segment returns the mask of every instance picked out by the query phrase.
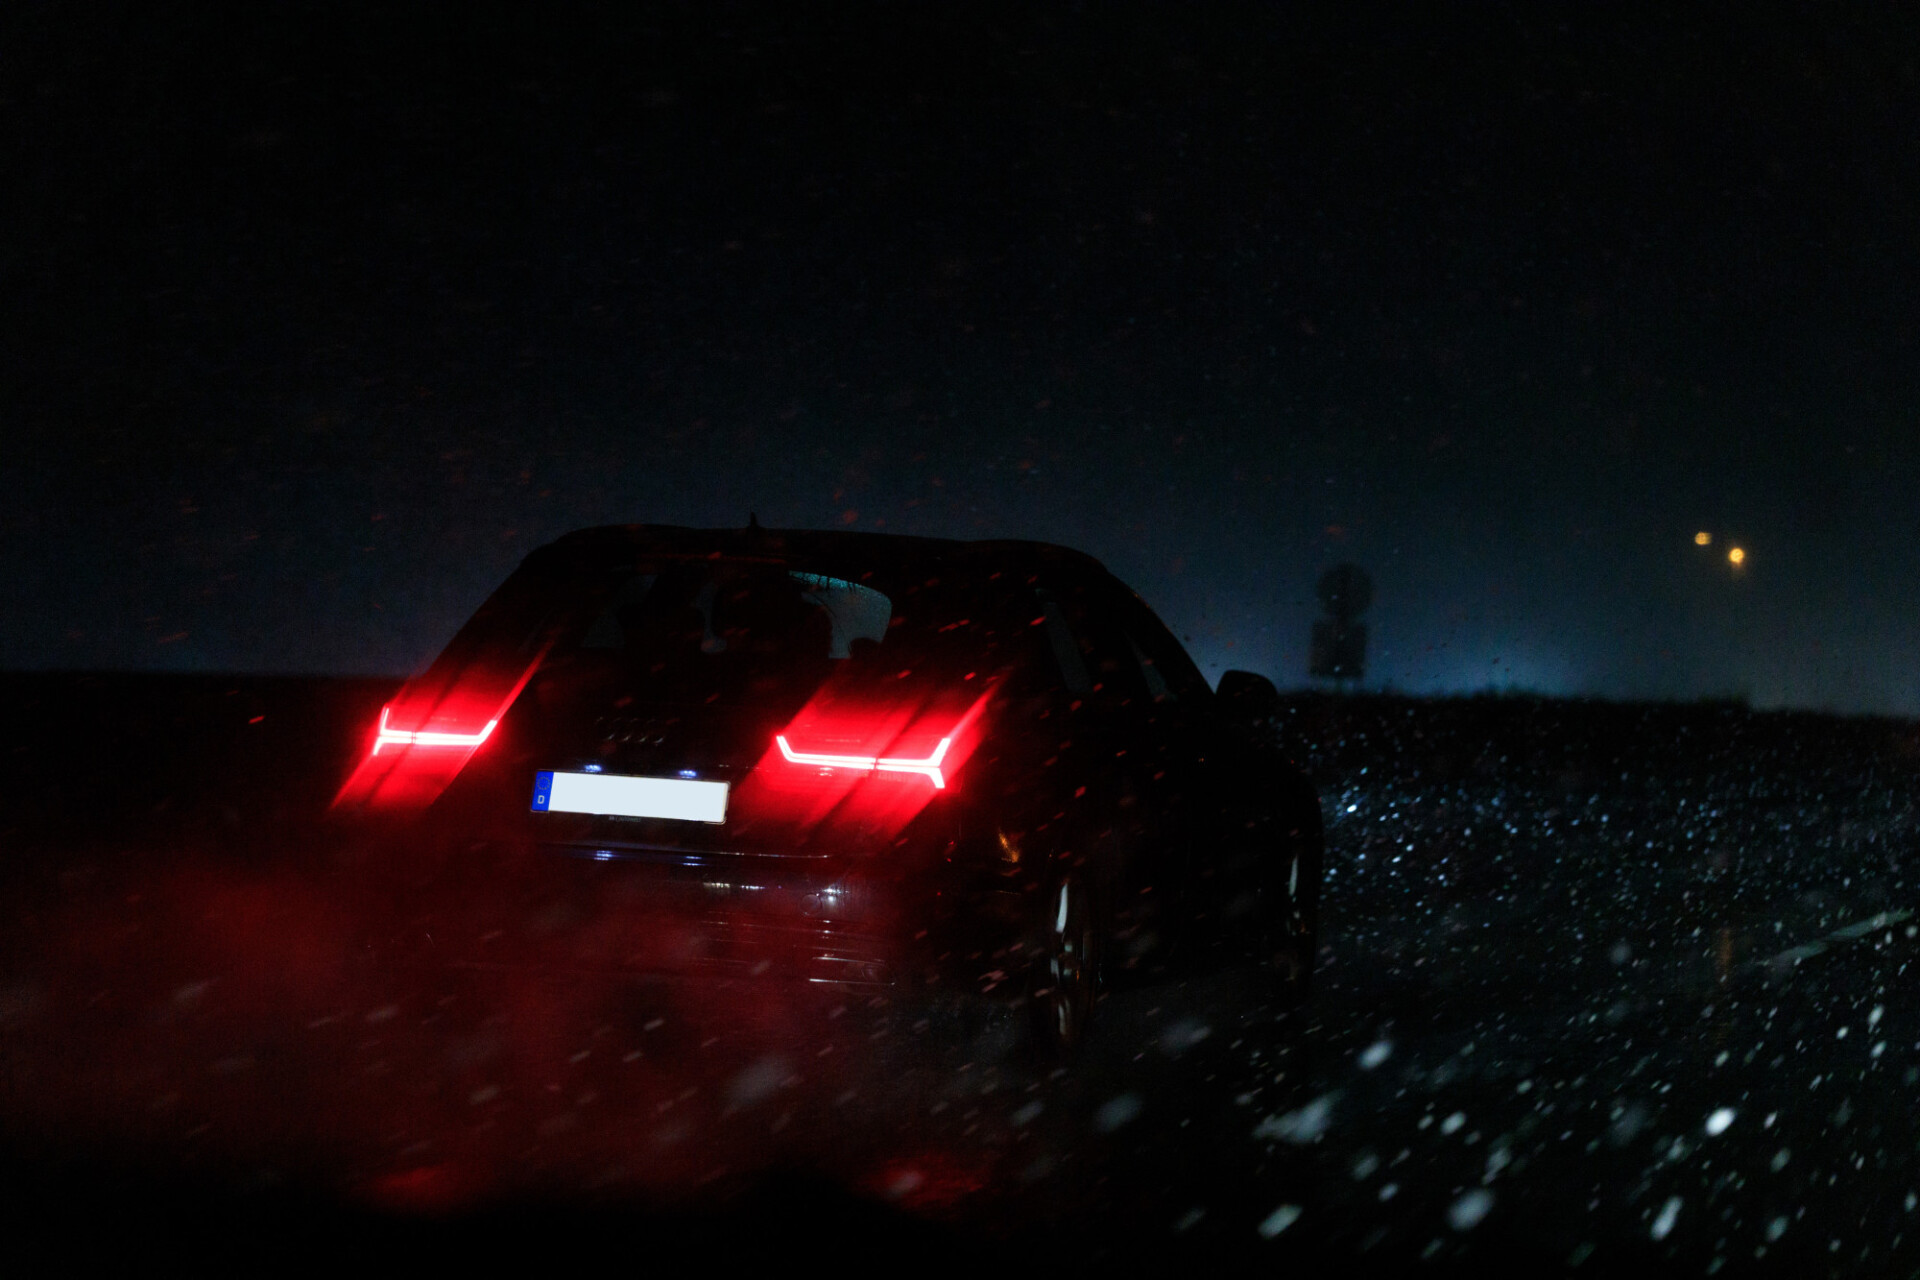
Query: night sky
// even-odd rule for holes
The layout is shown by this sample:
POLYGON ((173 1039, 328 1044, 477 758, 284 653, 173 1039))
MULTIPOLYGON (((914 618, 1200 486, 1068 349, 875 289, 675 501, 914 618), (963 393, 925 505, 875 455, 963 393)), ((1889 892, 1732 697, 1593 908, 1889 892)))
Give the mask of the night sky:
POLYGON ((0 16, 0 536, 0 667, 403 673, 421 664, 524 553, 573 527, 615 522, 831 527, 1059 541, 1096 554, 1186 637, 1208 674, 1243 665, 1300 686, 1318 573, 1349 559, 1375 576, 1369 684, 1422 693, 1508 688, 1615 697, 1748 697, 1752 702, 1920 714, 1920 238, 1920 21, 1759 6, 1433 6, 1417 15, 1328 18, 1319 6, 606 6, 607 13, 449 6, 431 23, 392 7, 20 4, 0 16))

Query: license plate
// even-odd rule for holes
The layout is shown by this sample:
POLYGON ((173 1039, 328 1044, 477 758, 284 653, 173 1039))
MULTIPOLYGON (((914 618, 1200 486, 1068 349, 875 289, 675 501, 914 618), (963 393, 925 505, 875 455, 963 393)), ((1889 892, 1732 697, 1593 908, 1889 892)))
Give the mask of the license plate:
POLYGON ((537 772, 531 808, 535 812, 560 812, 594 815, 668 819, 719 824, 725 821, 728 784, 724 782, 572 772, 537 772))

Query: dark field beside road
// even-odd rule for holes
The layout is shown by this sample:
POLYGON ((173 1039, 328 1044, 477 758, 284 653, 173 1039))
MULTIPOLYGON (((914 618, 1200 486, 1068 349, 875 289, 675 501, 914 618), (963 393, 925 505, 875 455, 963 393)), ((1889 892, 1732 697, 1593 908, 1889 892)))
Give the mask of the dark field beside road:
POLYGON ((772 999, 752 990, 381 965, 359 946, 379 906, 316 820, 391 683, 267 678, 11 675, 0 680, 8 739, 0 1027, 11 1228, 122 1256, 178 1246, 248 1256, 269 1237, 332 1256, 551 1256, 637 1237, 722 1251, 861 1259, 884 1247, 990 1262, 1066 1250, 1120 1269, 1163 1258, 1367 1272, 1524 1262, 1547 1271, 1826 1274, 1911 1273, 1920 1140, 1909 1106, 1920 1071, 1914 973, 1920 738, 1910 722, 1747 711, 1730 705, 1291 697, 1285 731, 1320 786, 1329 837, 1320 975, 1308 1010, 1281 1017, 1245 972, 1194 972, 1108 995, 1085 1057, 1062 1075, 1035 1074, 1002 1055, 990 1032, 960 1042, 858 1001, 772 999))

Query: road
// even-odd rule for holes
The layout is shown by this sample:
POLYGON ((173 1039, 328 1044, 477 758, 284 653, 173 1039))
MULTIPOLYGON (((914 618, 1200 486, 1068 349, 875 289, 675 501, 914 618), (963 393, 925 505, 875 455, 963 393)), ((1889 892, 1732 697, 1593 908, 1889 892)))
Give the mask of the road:
MULTIPOLYGON (((821 1232, 841 1250, 910 1247, 953 1262, 1087 1256, 1122 1270, 1155 1259, 1433 1273, 1515 1263, 1582 1274, 1904 1274, 1915 1269, 1920 1142, 1910 1104, 1919 1075, 1914 726, 1701 707, 1297 700, 1292 730, 1321 787, 1330 835, 1323 946, 1310 1004, 1282 1013, 1248 971, 1205 967, 1105 995, 1084 1055, 1065 1071, 1036 1072, 1008 1054, 1000 1028, 936 1026, 883 1002, 770 997, 757 987, 679 985, 378 964, 354 949, 361 900, 297 824, 261 831, 290 770, 316 771, 332 740, 287 689, 268 690, 240 709, 290 721, 273 787, 227 788, 225 805, 176 776, 161 799, 87 823, 18 825, 0 1023, 15 1228, 69 1224, 83 1194, 92 1246, 113 1252, 154 1236, 234 1241, 241 1220, 327 1242, 366 1236, 402 1249, 490 1251, 649 1232, 735 1253, 821 1232)), ((194 730, 204 760, 228 760, 243 715, 194 730)))

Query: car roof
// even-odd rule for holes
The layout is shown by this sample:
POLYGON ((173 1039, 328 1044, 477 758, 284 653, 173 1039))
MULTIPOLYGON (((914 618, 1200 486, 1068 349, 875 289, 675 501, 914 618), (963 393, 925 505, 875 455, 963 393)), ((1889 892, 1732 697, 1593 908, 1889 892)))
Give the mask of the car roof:
POLYGON ((763 558, 852 565, 892 574, 907 574, 923 570, 1001 572, 1025 572, 1045 568, 1074 576, 1112 579, 1107 570, 1094 557, 1059 545, 1029 540, 959 540, 848 530, 769 529, 754 525, 719 529, 650 524, 626 524, 576 530, 535 552, 530 559, 551 557, 597 561, 638 556, 763 558))

